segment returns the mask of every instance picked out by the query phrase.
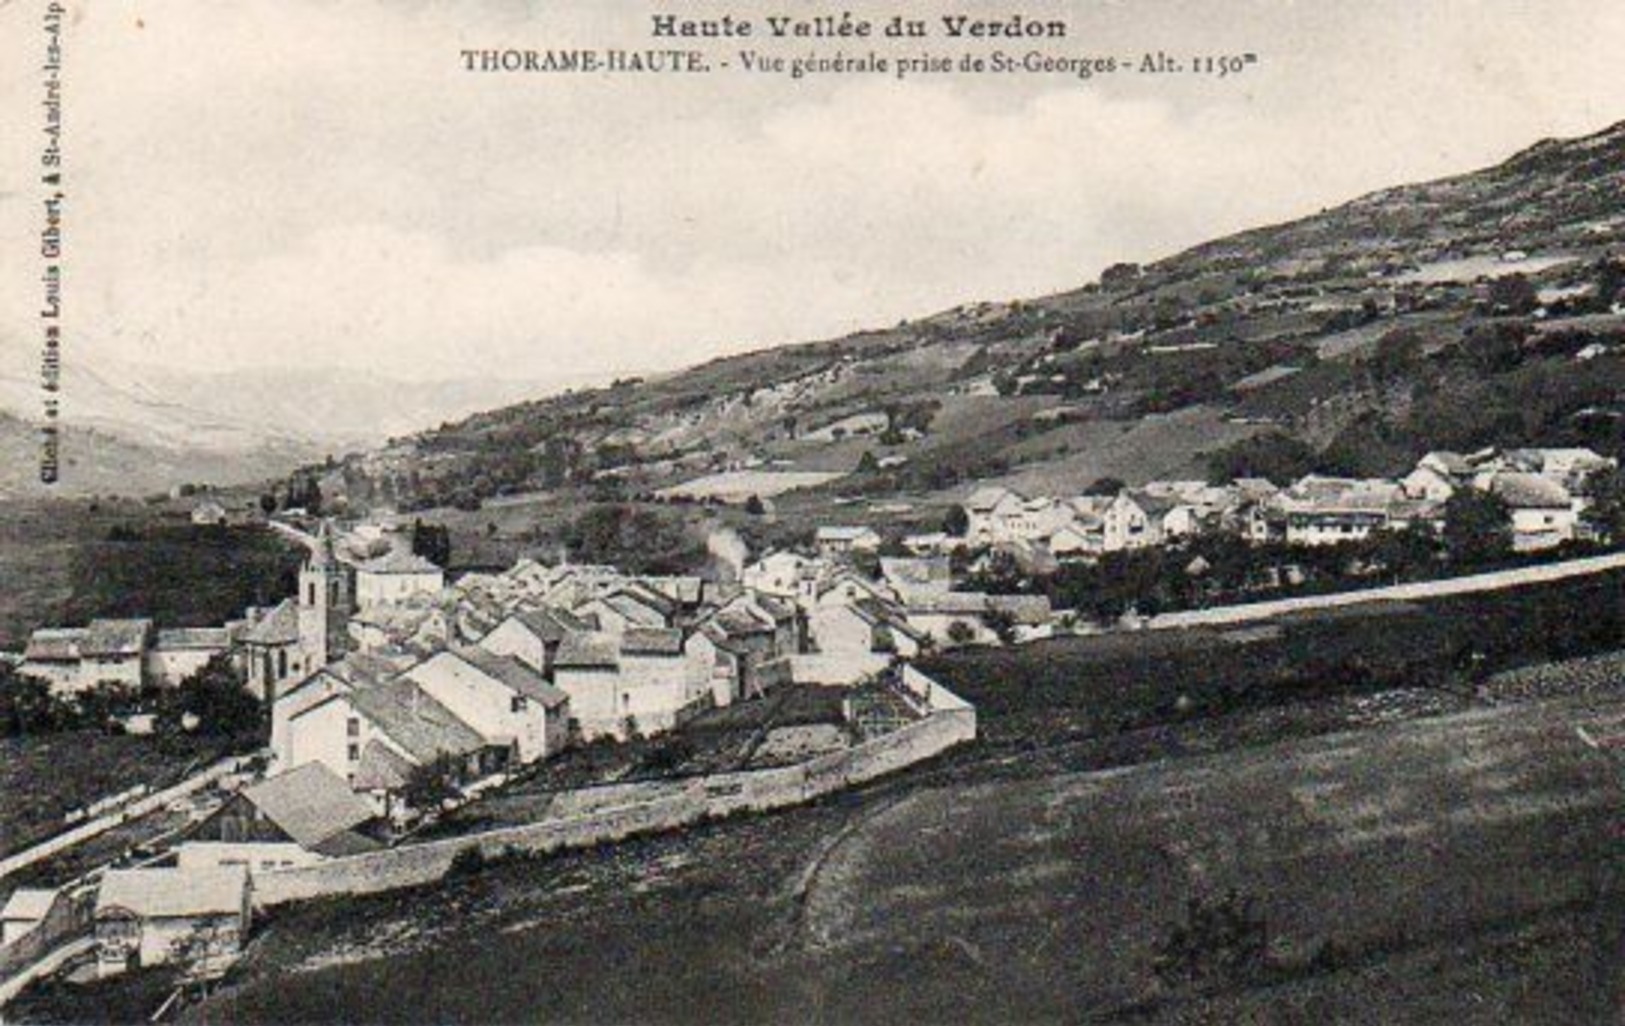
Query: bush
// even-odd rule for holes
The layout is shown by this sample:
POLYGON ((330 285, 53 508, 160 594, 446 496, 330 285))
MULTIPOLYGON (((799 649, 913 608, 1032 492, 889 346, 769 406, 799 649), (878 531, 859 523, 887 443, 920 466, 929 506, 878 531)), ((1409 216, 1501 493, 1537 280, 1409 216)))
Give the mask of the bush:
POLYGON ((444 875, 449 879, 477 875, 487 867, 487 860, 481 848, 476 844, 457 850, 444 875))

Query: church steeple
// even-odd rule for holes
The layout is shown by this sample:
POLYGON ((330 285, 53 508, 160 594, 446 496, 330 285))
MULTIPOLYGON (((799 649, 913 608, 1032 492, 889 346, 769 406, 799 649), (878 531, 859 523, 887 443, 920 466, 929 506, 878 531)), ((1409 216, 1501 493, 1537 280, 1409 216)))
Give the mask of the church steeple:
POLYGON ((300 631, 300 647, 304 656, 305 673, 313 672, 339 655, 344 647, 347 618, 351 610, 350 591, 346 568, 336 555, 330 521, 323 518, 299 574, 298 606, 300 631))

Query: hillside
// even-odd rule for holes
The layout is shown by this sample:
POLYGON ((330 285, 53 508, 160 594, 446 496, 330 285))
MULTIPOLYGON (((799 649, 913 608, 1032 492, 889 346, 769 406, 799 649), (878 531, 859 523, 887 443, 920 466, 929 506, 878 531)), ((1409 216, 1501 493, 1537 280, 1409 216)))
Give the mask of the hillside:
POLYGON ((1625 366, 1619 247, 1625 242, 1625 127, 1625 123, 1584 139, 1541 142, 1495 167, 1436 182, 1395 187, 1309 217, 1212 241, 1148 266, 1118 265, 1077 290, 1035 299, 963 306, 884 329, 720 359, 660 379, 626 381, 480 414, 348 460, 323 485, 356 501, 419 509, 543 491, 580 498, 771 499, 780 513, 929 522, 977 482, 995 480, 1033 489, 1076 490, 1105 475, 1128 481, 1240 471, 1279 476, 1313 467, 1355 473, 1391 472, 1430 448, 1542 442, 1619 450, 1625 366))

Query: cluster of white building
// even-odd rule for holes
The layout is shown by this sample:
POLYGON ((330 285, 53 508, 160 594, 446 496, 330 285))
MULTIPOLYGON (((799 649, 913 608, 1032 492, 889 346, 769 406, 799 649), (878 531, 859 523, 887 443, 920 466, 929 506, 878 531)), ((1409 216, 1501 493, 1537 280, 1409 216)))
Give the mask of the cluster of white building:
POLYGON ((1262 478, 1240 479, 1221 486, 1193 480, 1156 481, 1111 495, 1029 497, 1003 487, 978 487, 963 503, 968 527, 962 539, 940 534, 909 537, 904 544, 916 551, 941 551, 951 547, 1008 548, 1037 562, 1091 559, 1109 553, 1173 544, 1198 534, 1229 533, 1253 542, 1316 546, 1363 540, 1378 531, 1413 527, 1441 530, 1446 502, 1460 490, 1473 489, 1497 496, 1507 505, 1515 550, 1525 552, 1550 548, 1585 536, 1583 514, 1591 502, 1587 489, 1593 476, 1618 464, 1586 448, 1531 448, 1464 453, 1430 452, 1405 477, 1359 479, 1309 475, 1282 489, 1262 478))

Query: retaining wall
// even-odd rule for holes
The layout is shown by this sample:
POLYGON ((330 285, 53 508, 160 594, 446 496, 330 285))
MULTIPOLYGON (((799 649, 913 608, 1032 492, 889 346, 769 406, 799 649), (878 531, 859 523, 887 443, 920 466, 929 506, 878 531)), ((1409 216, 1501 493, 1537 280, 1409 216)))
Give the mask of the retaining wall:
POLYGON ((787 807, 891 773, 975 738, 975 708, 910 666, 904 669, 904 686, 921 698, 930 714, 893 732, 794 766, 714 775, 687 780, 680 792, 579 815, 327 861, 316 865, 256 874, 253 899, 260 908, 324 895, 373 893, 432 882, 442 877, 460 851, 477 847, 486 858, 515 852, 542 853, 614 842, 636 835, 675 829, 711 817, 744 811, 764 811, 787 807))

